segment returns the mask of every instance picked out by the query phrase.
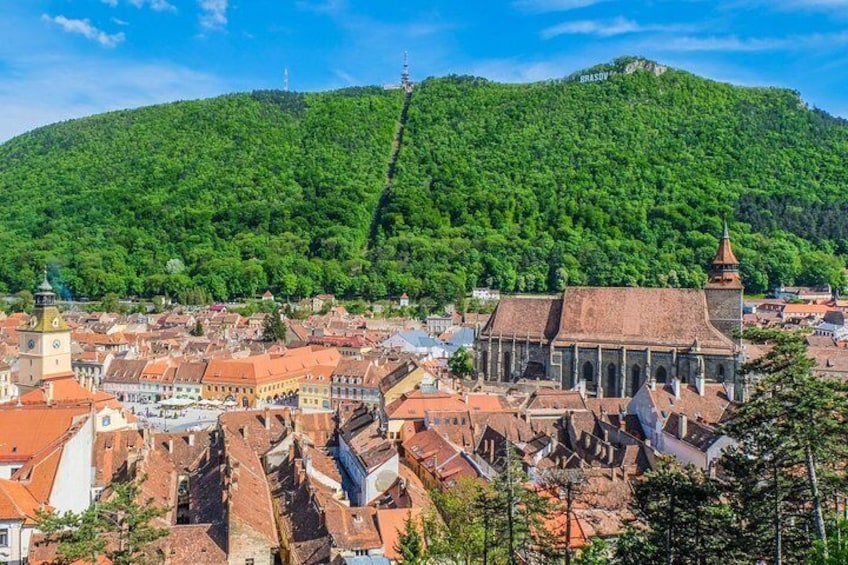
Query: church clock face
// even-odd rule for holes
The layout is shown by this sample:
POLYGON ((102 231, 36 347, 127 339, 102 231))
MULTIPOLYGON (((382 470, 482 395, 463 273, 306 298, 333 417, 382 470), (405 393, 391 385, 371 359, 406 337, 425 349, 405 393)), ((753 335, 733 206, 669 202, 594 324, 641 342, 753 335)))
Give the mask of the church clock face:
POLYGON ((27 344, 28 349, 30 349, 30 350, 35 348, 35 341, 32 339, 30 339, 27 344))
POLYGON ((61 345, 61 343, 59 339, 55 339, 52 343, 53 348, 55 349, 59 349, 61 345))

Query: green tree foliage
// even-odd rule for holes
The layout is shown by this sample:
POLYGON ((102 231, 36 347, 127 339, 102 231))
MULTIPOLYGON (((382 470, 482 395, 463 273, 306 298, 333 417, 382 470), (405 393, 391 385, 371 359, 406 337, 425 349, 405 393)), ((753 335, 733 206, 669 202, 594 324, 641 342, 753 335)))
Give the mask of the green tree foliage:
POLYGON ((458 378, 473 378, 474 372, 473 360, 470 352, 463 347, 460 347, 448 361, 448 368, 453 375, 458 378))
POLYGON ((480 511, 480 502, 494 496, 491 486, 487 483, 473 479, 460 478, 454 487, 446 491, 435 490, 430 493, 436 512, 425 512, 422 519, 428 555, 436 559, 460 563, 478 563, 482 560, 484 542, 487 538, 489 514, 480 511))
POLYGON ((437 513, 424 516, 424 530, 428 549, 427 554, 438 562, 506 564, 513 565, 521 561, 535 563, 560 558, 556 543, 545 527, 544 521, 550 509, 547 501, 536 489, 528 487, 529 480, 512 448, 508 448, 503 463, 504 470, 490 483, 480 480, 462 479, 448 491, 435 491, 431 494, 437 513))
POLYGON ((610 565, 611 561, 610 556, 611 551, 608 544, 602 539, 595 539, 586 547, 582 549, 574 562, 574 565, 610 565))
POLYGON ((843 565, 848 563, 848 520, 842 519, 832 523, 829 528, 828 536, 826 541, 818 540, 815 544, 809 561, 809 565, 843 565))
POLYGON ((848 457, 848 387, 840 381, 818 377, 811 372, 815 362, 807 356, 805 340, 802 335, 766 330, 750 330, 745 334, 748 339, 769 344, 771 348, 768 354, 742 367, 743 378, 753 382, 755 390, 750 400, 739 407, 726 427, 726 432, 739 443, 739 452, 729 455, 727 469, 736 493, 734 499, 744 518, 749 547, 756 547, 760 553, 791 562, 807 552, 814 538, 820 540, 822 549, 827 548, 826 514, 838 494, 844 494, 845 478, 845 462, 848 457))
POLYGON ((195 324, 190 333, 192 336, 199 337, 204 335, 204 329, 202 323, 198 320, 195 324))
POLYGON ((398 543, 394 549, 401 555, 401 563, 405 564, 416 565, 423 563, 424 553, 423 539, 418 525, 410 513, 405 521, 403 531, 399 531, 398 543))
POLYGON ((263 323, 263 340, 270 342, 285 342, 287 333, 287 329, 282 317, 279 307, 275 307, 274 311, 267 313, 263 323))
POLYGON ((98 555, 105 555, 116 565, 147 565, 162 562, 154 547, 155 542, 167 534, 167 530, 153 525, 154 520, 165 515, 167 510, 155 505, 153 499, 141 501, 141 489, 137 482, 113 484, 111 493, 106 500, 94 502, 89 508, 80 513, 68 512, 61 514, 39 512, 39 530, 58 542, 56 565, 63 565, 79 560, 94 563, 98 555))
POLYGON ((34 295, 28 290, 24 289, 14 294, 14 301, 10 305, 10 310, 14 312, 31 312, 34 305, 34 295))
MULTIPOLYGON (((266 91, 110 113, 37 129, 0 145, 0 283, 12 292, 35 287, 43 264, 58 264, 56 276, 74 296, 98 299, 106 294, 181 297, 189 289, 203 289, 212 301, 252 296, 266 287, 286 298, 331 292, 340 297, 430 296, 438 305, 455 300, 473 286, 490 286, 509 292, 555 291, 576 284, 700 286, 726 216, 730 221, 748 292, 760 292, 779 283, 828 283, 841 287, 848 242, 845 215, 848 210, 848 126, 842 121, 807 108, 794 91, 737 87, 705 80, 682 71, 670 70, 659 76, 643 71, 613 73, 607 81, 585 85, 571 79, 519 85, 500 84, 468 76, 422 80, 412 95, 391 191, 386 191, 386 171, 401 114, 403 93, 370 87, 309 95, 266 91)), ((606 66, 621 72, 628 60, 606 66)))
POLYGON ((638 547, 639 559, 643 565, 672 563, 678 565, 721 565, 738 562, 740 552, 736 546, 736 534, 734 517, 728 505, 724 504, 720 484, 706 476, 704 472, 690 465, 682 468, 671 459, 661 460, 657 469, 646 474, 646 480, 637 484, 635 494, 635 507, 640 518, 650 526, 645 533, 630 533, 638 542, 621 544, 618 548, 619 563, 633 563, 634 556, 630 553, 634 545, 638 547))

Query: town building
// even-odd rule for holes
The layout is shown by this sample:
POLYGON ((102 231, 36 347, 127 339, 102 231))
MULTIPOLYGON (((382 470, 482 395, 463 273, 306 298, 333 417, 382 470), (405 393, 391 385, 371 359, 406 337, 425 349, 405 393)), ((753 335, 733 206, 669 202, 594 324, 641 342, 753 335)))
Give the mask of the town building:
POLYGON ((471 297, 473 300, 477 300, 481 302, 492 302, 500 300, 501 296, 499 290, 492 289, 483 287, 484 288, 473 288, 471 297))
POLYGON ((330 410, 332 406, 331 384, 332 376, 336 368, 332 366, 315 366, 307 371, 300 381, 300 386, 298 402, 298 406, 305 409, 317 409, 330 410))
POLYGON ((399 477, 399 455, 392 443, 385 438, 381 431, 381 423, 376 411, 361 405, 339 429, 338 459, 352 481, 348 494, 352 504, 361 506, 370 504, 392 486, 399 477))
POLYGON ((271 402, 283 398, 291 398, 298 394, 302 377, 312 368, 318 366, 336 366, 340 359, 338 351, 332 348, 305 347, 288 350, 282 354, 265 354, 237 359, 214 359, 210 361, 204 375, 202 395, 204 399, 231 402, 243 407, 255 407, 261 402, 271 402))
POLYGON ((739 275, 739 263, 733 253, 726 226, 705 289, 568 287, 561 296, 548 298, 518 297, 502 299, 476 341, 475 362, 479 375, 487 381, 510 383, 523 379, 552 381, 563 389, 576 389, 592 397, 627 397, 635 395, 650 377, 663 384, 676 377, 690 383, 700 376, 712 382, 734 382, 739 362, 743 288, 739 275))
POLYGON ((46 274, 34 297, 34 309, 27 324, 18 329, 20 344, 18 387, 21 394, 41 385, 43 381, 74 376, 71 363, 71 329, 63 319, 55 303, 56 296, 47 280, 46 274))

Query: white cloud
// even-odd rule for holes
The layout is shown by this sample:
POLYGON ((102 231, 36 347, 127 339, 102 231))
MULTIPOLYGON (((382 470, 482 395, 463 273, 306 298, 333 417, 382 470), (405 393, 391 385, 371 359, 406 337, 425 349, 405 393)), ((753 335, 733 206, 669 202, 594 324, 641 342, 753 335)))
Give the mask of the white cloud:
POLYGON ((88 19, 71 19, 61 15, 57 16, 51 16, 43 14, 42 19, 60 26, 66 32, 79 34, 106 47, 114 47, 124 41, 126 35, 122 32, 113 34, 109 34, 93 26, 88 19))
POLYGON ((197 0, 202 12, 199 17, 200 26, 208 30, 219 30, 224 28, 228 22, 227 16, 228 0, 197 0))
POLYGON ((543 13, 563 11, 567 11, 590 6, 601 3, 608 0, 516 0, 513 4, 514 7, 522 11, 534 13, 543 13))
MULTIPOLYGON (((163 12, 162 11, 176 12, 176 7, 166 0, 126 0, 131 4, 137 8, 142 8, 146 6, 155 11, 163 12)), ((118 6, 120 0, 101 0, 101 2, 113 7, 118 6)))
POLYGON ((130 22, 113 17, 109 20, 113 23, 117 25, 124 26, 128 26, 130 22))
POLYGON ((661 41, 651 42, 650 46, 656 50, 673 52, 674 51, 692 52, 696 51, 711 52, 754 52, 817 49, 826 49, 840 46, 848 43, 848 32, 826 34, 816 34, 771 38, 740 38, 736 36, 716 36, 700 37, 684 36, 665 38, 661 41))
POLYGON ((0 114, 0 142, 34 128, 55 122, 109 111, 187 99, 198 99, 237 89, 212 75, 168 63, 89 60, 83 66, 76 58, 63 56, 40 60, 17 60, 7 78, 0 82, 0 107, 5 109, 0 114))
POLYGON ((632 33, 681 31, 685 27, 680 25, 671 26, 657 25, 641 25, 634 21, 619 17, 609 21, 592 20, 569 21, 543 29, 540 37, 547 39, 567 34, 573 34, 592 35, 602 37, 608 37, 632 33))

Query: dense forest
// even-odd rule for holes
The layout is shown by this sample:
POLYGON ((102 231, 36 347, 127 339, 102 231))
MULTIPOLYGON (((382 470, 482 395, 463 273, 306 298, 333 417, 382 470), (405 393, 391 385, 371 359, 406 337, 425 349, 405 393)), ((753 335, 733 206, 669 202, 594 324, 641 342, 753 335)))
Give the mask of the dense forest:
POLYGON ((571 284, 701 286, 725 218, 729 224, 748 292, 762 292, 780 283, 845 283, 844 266, 848 251, 848 123, 806 106, 795 91, 737 87, 626 58, 586 72, 611 71, 608 80, 584 84, 574 77, 531 84, 501 84, 474 77, 427 78, 406 101, 401 90, 362 88, 312 94, 265 91, 111 113, 40 128, 0 145, 0 283, 9 291, 33 287, 44 263, 69 295, 97 298, 107 293, 178 296, 216 300, 255 295, 267 287, 284 296, 302 296, 321 291, 371 298, 408 294, 450 300, 474 286, 489 285, 508 292, 548 292, 571 284), (395 152, 402 115, 406 120, 399 152, 395 152))

